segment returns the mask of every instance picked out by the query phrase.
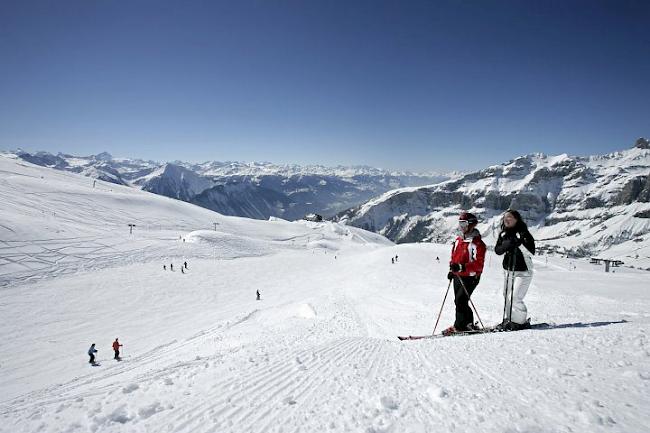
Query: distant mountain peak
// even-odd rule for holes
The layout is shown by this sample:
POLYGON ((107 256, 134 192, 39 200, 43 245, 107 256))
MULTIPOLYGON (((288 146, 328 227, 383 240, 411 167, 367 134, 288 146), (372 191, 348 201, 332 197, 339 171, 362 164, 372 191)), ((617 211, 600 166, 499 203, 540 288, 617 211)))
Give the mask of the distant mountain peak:
POLYGON ((111 154, 105 151, 94 156, 96 160, 105 161, 111 161, 113 158, 111 154))
POLYGON ((647 139, 643 137, 639 137, 636 141, 635 143, 635 147, 637 148, 646 149, 650 149, 650 140, 647 139))

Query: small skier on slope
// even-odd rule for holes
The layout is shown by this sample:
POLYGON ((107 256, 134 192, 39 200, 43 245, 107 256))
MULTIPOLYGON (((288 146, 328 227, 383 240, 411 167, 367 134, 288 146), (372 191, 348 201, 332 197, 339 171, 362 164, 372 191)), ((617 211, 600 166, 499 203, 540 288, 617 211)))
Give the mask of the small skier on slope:
POLYGON ((453 280, 456 310, 456 315, 454 324, 442 332, 446 335, 475 329, 474 324, 473 312, 469 305, 470 297, 480 281, 480 277, 483 270, 486 248, 476 227, 478 220, 476 216, 467 212, 461 212, 458 221, 460 232, 453 244, 452 249, 448 279, 453 280))
POLYGON ((90 357, 89 362, 90 364, 95 365, 95 353, 99 352, 98 351, 95 347, 95 343, 92 343, 87 353, 89 356, 90 357))
POLYGON ((530 327, 530 323, 527 319, 527 308, 523 301, 533 278, 533 265, 531 255, 535 254, 535 241, 518 211, 510 209, 504 213, 499 234, 495 248, 496 255, 504 255, 502 266, 504 270, 504 313, 503 321, 497 328, 505 330, 515 330, 526 329, 530 327))
POLYGON ((112 347, 114 351, 114 359, 116 360, 120 360, 120 347, 123 346, 123 345, 119 343, 118 339, 117 337, 113 343, 112 342, 112 347))

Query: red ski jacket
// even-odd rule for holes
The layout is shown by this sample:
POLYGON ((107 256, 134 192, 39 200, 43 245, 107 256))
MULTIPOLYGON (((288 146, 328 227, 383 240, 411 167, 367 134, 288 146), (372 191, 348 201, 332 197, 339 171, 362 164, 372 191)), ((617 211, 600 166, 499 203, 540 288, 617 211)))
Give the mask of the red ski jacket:
POLYGON ((119 350, 119 347, 122 346, 121 344, 116 341, 114 341, 112 345, 114 351, 115 350, 119 350))
POLYGON ((454 273, 459 276, 480 276, 483 270, 486 251, 486 246, 482 240, 479 232, 475 229, 464 236, 458 236, 452 246, 450 265, 453 263, 462 264, 464 267, 464 271, 454 273))

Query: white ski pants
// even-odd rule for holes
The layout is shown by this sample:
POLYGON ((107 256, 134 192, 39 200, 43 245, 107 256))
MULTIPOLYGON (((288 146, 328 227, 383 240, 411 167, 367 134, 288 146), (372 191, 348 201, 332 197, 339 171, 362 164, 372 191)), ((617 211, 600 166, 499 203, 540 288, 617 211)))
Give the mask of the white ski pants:
POLYGON ((527 271, 508 271, 504 270, 504 291, 505 307, 504 319, 520 324, 524 324, 527 319, 527 308, 524 302, 524 298, 528 290, 532 280, 533 272, 529 270, 527 271), (512 310, 510 306, 512 298, 512 310), (511 315, 510 317, 510 311, 512 311, 511 315))

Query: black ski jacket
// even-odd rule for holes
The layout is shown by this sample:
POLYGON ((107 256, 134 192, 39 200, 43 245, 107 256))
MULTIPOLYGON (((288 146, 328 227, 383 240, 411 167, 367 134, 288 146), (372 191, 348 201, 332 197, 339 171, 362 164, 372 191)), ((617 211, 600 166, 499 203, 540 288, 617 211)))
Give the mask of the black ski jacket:
POLYGON ((531 254, 535 254, 535 244, 534 239, 528 230, 514 228, 502 230, 498 237, 495 249, 496 254, 500 255, 505 254, 503 261, 503 269, 513 271, 527 271, 528 269, 522 252, 518 247, 522 244, 531 254))

